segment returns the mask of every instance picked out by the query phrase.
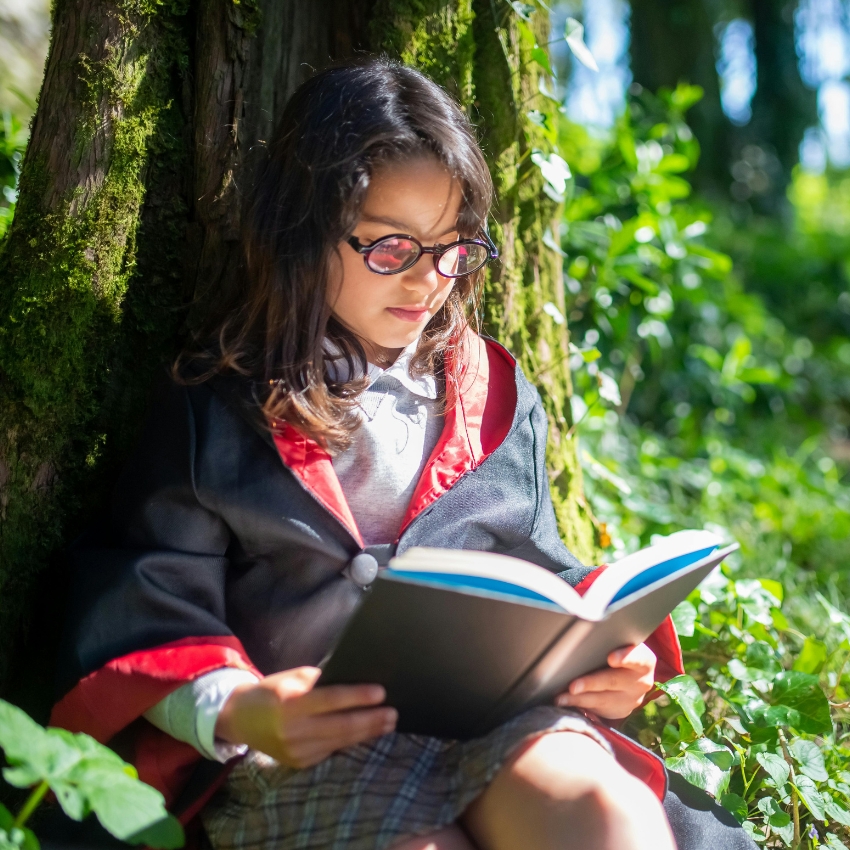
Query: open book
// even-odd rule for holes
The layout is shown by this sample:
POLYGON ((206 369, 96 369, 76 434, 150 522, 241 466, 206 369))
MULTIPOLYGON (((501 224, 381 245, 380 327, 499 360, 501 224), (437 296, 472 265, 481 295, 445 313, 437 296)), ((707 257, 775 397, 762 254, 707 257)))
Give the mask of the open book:
POLYGON ((323 669, 319 684, 381 683, 387 690, 387 703, 399 710, 398 731, 461 739, 481 735, 530 706, 550 702, 577 677, 605 666, 608 653, 619 647, 643 642, 665 618, 738 544, 722 548, 721 537, 706 531, 683 531, 614 563, 604 571, 582 597, 562 579, 542 567, 502 555, 464 550, 413 548, 393 560, 379 576, 352 617, 323 669))

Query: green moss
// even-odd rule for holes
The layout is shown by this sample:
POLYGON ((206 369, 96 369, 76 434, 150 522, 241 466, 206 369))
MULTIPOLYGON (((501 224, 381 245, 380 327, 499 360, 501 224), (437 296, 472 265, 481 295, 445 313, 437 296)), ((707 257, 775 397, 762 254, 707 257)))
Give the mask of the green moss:
POLYGON ((470 104, 472 97, 472 77, 475 46, 472 28, 473 16, 471 0, 377 0, 370 27, 371 42, 375 50, 384 51, 419 69, 448 89, 464 104, 470 104))
MULTIPOLYGON (((5 478, 0 506, 0 645, 11 647, 37 571, 99 501, 118 456, 135 430, 153 367, 170 349, 184 296, 180 282, 179 255, 186 215, 183 197, 174 191, 186 175, 185 122, 175 98, 188 47, 183 28, 186 2, 126 2, 120 6, 120 33, 97 61, 82 55, 78 62, 80 110, 74 132, 78 161, 97 160, 98 168, 89 176, 93 187, 79 187, 46 209, 43 202, 54 179, 42 158, 29 154, 25 160, 15 221, 0 254, 0 277, 5 283, 0 299, 0 480, 5 478)), ((0 683, 10 658, 0 658, 0 683)))

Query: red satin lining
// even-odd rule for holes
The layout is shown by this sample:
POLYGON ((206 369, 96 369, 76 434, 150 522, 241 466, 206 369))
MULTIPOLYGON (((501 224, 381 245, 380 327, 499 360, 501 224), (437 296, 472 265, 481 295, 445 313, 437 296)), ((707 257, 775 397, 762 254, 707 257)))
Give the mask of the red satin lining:
POLYGON ((250 671, 262 677, 250 661, 240 641, 236 637, 215 636, 211 637, 189 637, 150 649, 137 651, 113 660, 84 678, 54 706, 49 723, 75 732, 85 732, 104 744, 179 686, 208 672, 223 667, 233 667, 250 671))
MULTIPOLYGON (((443 431, 425 467, 412 497, 400 529, 399 534, 424 510, 452 487, 462 475, 476 467, 503 442, 512 425, 517 401, 514 360, 506 350, 496 343, 482 339, 471 331, 467 331, 456 346, 447 353, 447 375, 452 373, 452 356, 462 359, 460 387, 450 380, 446 388, 446 408, 443 431)), ((320 502, 349 532, 362 548, 364 543, 327 452, 289 423, 282 423, 273 430, 274 442, 282 461, 320 502)))
POLYGON ((617 760, 627 771, 648 785, 653 792, 663 802, 667 789, 667 781, 666 772, 663 762, 656 756, 618 731, 600 723, 595 723, 594 727, 611 745, 617 760))
POLYGON ((273 436, 276 447, 283 463, 301 480, 304 485, 320 502, 349 532, 363 549, 364 543, 333 467, 329 453, 290 424, 284 423, 274 429, 273 436))

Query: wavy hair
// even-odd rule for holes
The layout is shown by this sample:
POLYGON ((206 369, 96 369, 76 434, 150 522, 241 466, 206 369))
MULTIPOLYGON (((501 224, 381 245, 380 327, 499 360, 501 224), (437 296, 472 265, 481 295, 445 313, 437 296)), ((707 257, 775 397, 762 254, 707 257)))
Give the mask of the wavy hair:
MULTIPOLYGON (((339 349, 351 375, 366 375, 366 354, 357 337, 332 316, 327 299, 334 253, 355 228, 373 173, 383 165, 425 155, 435 155, 461 187, 462 197, 457 228, 462 237, 473 237, 485 227, 493 192, 490 174, 470 123, 455 101, 440 87, 418 71, 383 57, 337 65, 315 75, 297 89, 287 104, 256 182, 244 228, 245 282, 231 304, 196 337, 196 347, 182 355, 174 372, 188 359, 202 362, 203 380, 217 373, 235 372, 254 380, 258 399, 269 422, 291 424, 334 454, 347 448, 360 421, 355 408, 366 378, 339 382, 327 369, 323 347, 326 338, 339 349)), ((483 272, 457 279, 445 304, 426 326, 411 364, 414 373, 442 373, 446 380, 457 380, 453 359, 443 355, 468 325, 477 305, 483 272)))

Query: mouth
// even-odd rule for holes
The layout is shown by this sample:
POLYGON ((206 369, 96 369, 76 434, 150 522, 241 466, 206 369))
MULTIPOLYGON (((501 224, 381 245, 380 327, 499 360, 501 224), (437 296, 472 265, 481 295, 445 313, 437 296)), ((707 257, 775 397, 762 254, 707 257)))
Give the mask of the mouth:
POLYGON ((387 308, 388 312, 400 320, 415 323, 421 322, 429 316, 429 309, 426 307, 417 307, 405 308, 395 307, 393 308, 387 308))

